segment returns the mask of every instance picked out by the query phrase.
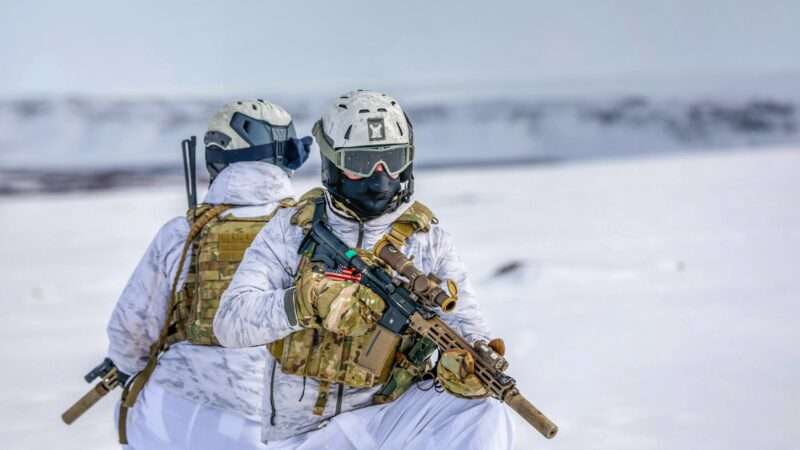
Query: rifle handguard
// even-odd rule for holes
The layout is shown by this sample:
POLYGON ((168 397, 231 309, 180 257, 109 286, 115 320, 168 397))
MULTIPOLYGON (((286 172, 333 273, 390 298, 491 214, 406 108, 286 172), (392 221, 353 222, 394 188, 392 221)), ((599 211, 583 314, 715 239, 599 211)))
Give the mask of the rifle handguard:
POLYGON ((439 287, 441 280, 431 274, 425 275, 414 266, 412 262, 387 239, 383 239, 375 245, 375 255, 397 272, 409 280, 409 285, 411 292, 421 299, 426 306, 433 307, 439 306, 444 312, 450 312, 455 308, 457 300, 457 285, 451 280, 447 280, 449 294, 439 287))

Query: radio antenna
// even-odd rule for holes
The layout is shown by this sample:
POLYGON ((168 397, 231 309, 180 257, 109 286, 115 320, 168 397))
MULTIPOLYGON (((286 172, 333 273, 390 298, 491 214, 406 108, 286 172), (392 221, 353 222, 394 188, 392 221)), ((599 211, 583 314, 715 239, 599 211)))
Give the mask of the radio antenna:
POLYGON ((196 136, 192 136, 188 139, 184 139, 182 142, 182 148, 183 164, 188 206, 193 212, 193 216, 197 206, 196 161, 196 136))

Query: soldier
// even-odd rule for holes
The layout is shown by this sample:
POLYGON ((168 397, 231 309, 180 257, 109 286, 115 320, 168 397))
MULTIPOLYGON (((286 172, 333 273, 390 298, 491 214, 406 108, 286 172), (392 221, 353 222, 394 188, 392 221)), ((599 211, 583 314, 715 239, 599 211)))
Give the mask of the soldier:
MULTIPOLYGON (((512 446, 513 429, 509 414, 499 402, 486 398, 487 390, 472 372, 470 357, 456 351, 445 352, 438 360, 436 372, 432 371, 430 354, 416 365, 402 355, 416 344, 414 335, 403 336, 399 343, 384 349, 380 370, 359 365, 357 357, 369 347, 376 332, 375 325, 385 306, 381 298, 344 273, 326 273, 298 251, 313 216, 322 217, 337 236, 368 260, 375 243, 389 234, 418 268, 443 280, 452 280, 458 285, 458 305, 453 312, 440 316, 469 342, 488 341, 490 334, 479 311, 468 278, 449 237, 427 207, 413 200, 414 133, 406 115, 394 98, 376 92, 358 91, 342 95, 326 110, 313 129, 322 157, 322 182, 325 188, 304 194, 297 207, 281 210, 254 240, 223 297, 214 322, 214 331, 222 346, 243 347, 270 343, 266 375, 264 436, 269 448, 401 449, 422 448, 504 449, 512 446), (450 393, 440 393, 439 385, 450 393)), ((502 354, 501 341, 495 340, 490 345, 502 354)))
POLYGON ((212 182, 203 203, 184 217, 172 219, 160 229, 135 270, 117 303, 107 328, 110 342, 108 356, 121 372, 135 375, 125 388, 118 418, 121 443, 135 449, 263 449, 260 438, 260 408, 266 350, 262 347, 229 350, 219 346, 212 332, 212 320, 221 295, 231 278, 249 242, 276 212, 293 204, 290 177, 306 160, 312 138, 297 139, 291 117, 281 106, 260 100, 227 104, 211 118, 205 138, 206 166, 212 182))

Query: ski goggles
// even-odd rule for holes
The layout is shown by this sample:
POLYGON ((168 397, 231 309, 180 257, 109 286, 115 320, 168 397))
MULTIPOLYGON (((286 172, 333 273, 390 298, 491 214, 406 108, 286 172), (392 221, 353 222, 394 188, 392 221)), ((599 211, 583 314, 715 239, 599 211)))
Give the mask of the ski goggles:
POLYGON ((312 133, 316 136, 321 153, 338 168, 360 177, 370 177, 374 172, 377 166, 382 164, 389 176, 395 177, 411 165, 414 158, 414 145, 407 144, 353 147, 334 149, 329 143, 318 122, 312 133))

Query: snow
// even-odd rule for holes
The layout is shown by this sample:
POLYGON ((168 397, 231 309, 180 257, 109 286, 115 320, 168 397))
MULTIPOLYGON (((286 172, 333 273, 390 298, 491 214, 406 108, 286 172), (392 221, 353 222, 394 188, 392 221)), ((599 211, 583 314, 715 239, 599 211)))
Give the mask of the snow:
MULTIPOLYGON (((419 172, 418 197, 429 204, 452 234, 471 272, 485 313, 497 335, 506 338, 511 369, 525 395, 560 426, 559 436, 548 442, 519 420, 517 448, 588 449, 793 449, 800 438, 800 368, 797 259, 800 252, 800 210, 795 206, 800 192, 800 150, 794 148, 772 149, 560 165, 419 172)), ((105 324, 117 295, 155 231, 166 219, 184 212, 184 193, 176 186, 95 193, 3 198, 0 202, 0 237, 4 319, 0 334, 3 369, 0 373, 0 449, 116 449, 112 412, 116 391, 69 428, 60 422, 60 413, 88 389, 81 376, 102 359, 106 347, 105 324)), ((298 192, 310 186, 310 180, 302 180, 298 192)))

